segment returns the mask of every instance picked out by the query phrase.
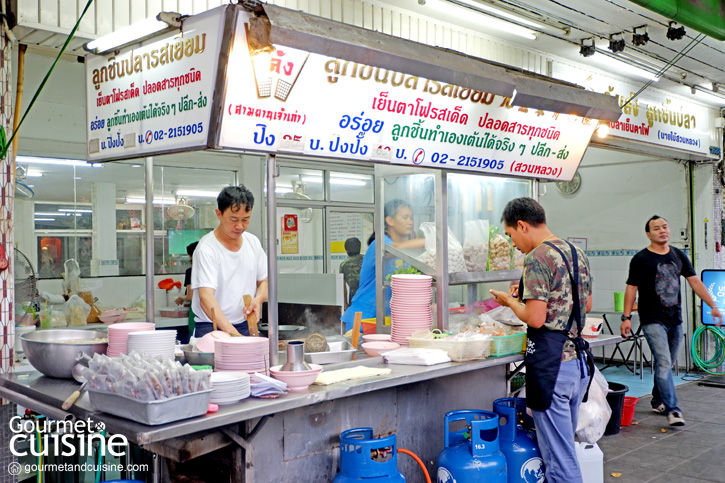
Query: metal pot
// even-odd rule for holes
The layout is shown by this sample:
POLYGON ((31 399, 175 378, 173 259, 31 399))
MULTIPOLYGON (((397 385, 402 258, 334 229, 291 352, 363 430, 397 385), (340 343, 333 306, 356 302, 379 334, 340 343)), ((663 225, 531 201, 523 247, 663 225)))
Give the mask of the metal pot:
POLYGON ((69 379, 73 377, 73 368, 76 364, 78 353, 82 352, 91 356, 96 353, 105 354, 108 346, 108 342, 94 343, 62 343, 63 340, 92 339, 107 337, 107 332, 94 330, 62 329, 48 329, 35 331, 21 335, 20 340, 26 356, 31 365, 40 372, 49 377, 69 379))
MULTIPOLYGON (((282 340, 292 339, 296 339, 304 337, 304 333, 307 329, 307 327, 298 325, 278 325, 278 338, 282 340)), ((260 335, 264 337, 268 336, 268 323, 260 323, 258 327, 260 332, 260 335)))

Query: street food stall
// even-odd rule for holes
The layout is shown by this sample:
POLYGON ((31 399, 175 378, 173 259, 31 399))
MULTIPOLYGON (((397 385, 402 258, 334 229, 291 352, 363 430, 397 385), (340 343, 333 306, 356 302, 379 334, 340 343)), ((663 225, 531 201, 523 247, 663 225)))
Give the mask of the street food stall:
MULTIPOLYGON (((266 246, 269 259, 268 343, 270 367, 278 363, 277 246, 280 229, 276 201, 277 156, 304 158, 322 164, 332 161, 376 165, 375 228, 384 232, 383 205, 388 199, 407 197, 420 220, 428 223, 427 257, 377 244, 376 259, 389 252, 435 280, 435 326, 449 330, 449 305, 453 300, 473 306, 490 283, 517 281, 521 271, 509 241, 495 247, 489 240, 507 198, 536 195, 536 180, 571 180, 600 120, 616 120, 621 112, 615 100, 566 83, 373 32, 268 5, 247 8, 231 4, 182 20, 183 29, 87 58, 88 160, 98 162, 145 157, 148 219, 153 218, 153 156, 197 150, 262 153, 266 159, 266 246), (468 253, 471 268, 451 260, 452 237, 464 238, 466 223, 486 217, 491 225, 483 243, 468 253), (505 261, 492 260, 493 251, 505 261), (429 193, 425 199, 412 194, 429 193)), ((494 399, 508 395, 512 365, 522 362, 522 346, 506 356, 469 361, 453 361, 429 366, 387 364, 380 358, 354 354, 359 360, 325 367, 324 372, 356 365, 385 369, 387 374, 325 385, 313 385, 306 391, 286 394, 276 399, 246 399, 202 416, 153 426, 108 414, 84 396, 67 411, 58 408, 78 384, 36 373, 7 375, 0 381, 0 396, 56 419, 71 417, 102 422, 107 430, 160 456, 153 480, 165 479, 163 457, 180 463, 228 446, 233 447, 233 481, 274 481, 281 474, 305 474, 304 481, 329 481, 337 471, 339 433, 353 427, 371 426, 377 434, 397 434, 399 445, 419 454, 430 470, 442 445, 442 416, 448 411, 464 408, 490 408, 494 399)), ((383 291, 388 283, 380 267, 376 270, 377 332, 387 332, 383 291)), ((153 314, 154 276, 147 275, 147 314, 153 314)), ((147 235, 147 274, 153 274, 153 232, 147 235)), ((412 461, 401 460, 401 469, 410 476, 419 470, 412 461)), ((618 336, 598 336, 592 346, 620 341, 618 336)))

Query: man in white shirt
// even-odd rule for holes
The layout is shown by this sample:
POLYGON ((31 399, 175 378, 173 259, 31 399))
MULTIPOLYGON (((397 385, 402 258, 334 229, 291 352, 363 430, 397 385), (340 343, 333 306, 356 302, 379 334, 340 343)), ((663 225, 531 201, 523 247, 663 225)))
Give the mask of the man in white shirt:
POLYGON ((192 287, 193 291, 192 309, 196 317, 195 337, 199 338, 213 330, 212 315, 219 329, 232 334, 250 335, 245 317, 253 311, 259 320, 262 303, 267 300, 268 293, 267 274, 267 257, 258 238, 247 232, 255 197, 247 188, 242 185, 225 187, 217 198, 218 207, 215 211, 220 225, 213 231, 202 237, 194 253, 194 269, 192 273, 192 287), (243 298, 245 294, 254 294, 250 308, 245 308, 243 298))

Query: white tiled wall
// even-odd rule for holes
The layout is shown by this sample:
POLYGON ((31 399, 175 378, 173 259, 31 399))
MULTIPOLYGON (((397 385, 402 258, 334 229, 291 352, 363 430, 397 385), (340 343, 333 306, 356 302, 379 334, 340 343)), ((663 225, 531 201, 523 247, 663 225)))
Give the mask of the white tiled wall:
POLYGON ((588 257, 593 279, 593 309, 610 309, 614 307, 614 299, 613 293, 616 291, 624 291, 626 287, 626 281, 628 273, 628 268, 634 252, 627 251, 625 255, 603 255, 602 252, 592 252, 588 253, 588 257))

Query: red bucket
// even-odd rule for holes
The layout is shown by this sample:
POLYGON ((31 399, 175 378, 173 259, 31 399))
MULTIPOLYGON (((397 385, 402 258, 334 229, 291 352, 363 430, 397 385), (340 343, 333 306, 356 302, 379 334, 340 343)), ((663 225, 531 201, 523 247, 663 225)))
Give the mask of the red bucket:
POLYGON ((621 426, 629 426, 633 419, 636 405, 638 401, 638 397, 625 397, 623 405, 621 422, 621 426))

